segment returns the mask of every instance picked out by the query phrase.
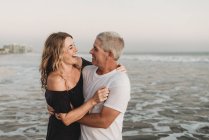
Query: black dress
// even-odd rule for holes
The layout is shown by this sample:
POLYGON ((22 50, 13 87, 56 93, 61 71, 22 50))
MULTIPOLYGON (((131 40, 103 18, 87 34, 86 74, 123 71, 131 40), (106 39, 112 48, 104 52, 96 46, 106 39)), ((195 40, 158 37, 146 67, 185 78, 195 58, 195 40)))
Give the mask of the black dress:
MULTIPOLYGON (((70 111, 71 110, 71 106, 70 103, 72 104, 74 108, 78 107, 83 104, 84 100, 83 93, 83 79, 82 74, 81 72, 80 78, 78 82, 75 87, 70 90, 62 91, 56 91, 46 90, 45 95, 46 100, 47 104, 54 108, 56 113, 66 113, 70 111)), ((62 121, 57 119, 53 114, 49 119, 47 133, 46 140, 79 140, 80 134, 80 124, 77 122, 75 122, 69 125, 70 126, 65 126, 62 121)), ((92 64, 88 61, 82 58, 82 68, 87 65, 88 65, 92 64)))

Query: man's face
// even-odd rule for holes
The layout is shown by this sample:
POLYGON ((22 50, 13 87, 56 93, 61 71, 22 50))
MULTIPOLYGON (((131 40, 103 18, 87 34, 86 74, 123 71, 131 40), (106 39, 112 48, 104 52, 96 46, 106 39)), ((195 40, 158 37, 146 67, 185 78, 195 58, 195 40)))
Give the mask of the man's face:
POLYGON ((100 40, 96 39, 94 43, 93 47, 90 51, 90 53, 92 56, 92 64, 99 67, 103 67, 105 63, 108 56, 108 52, 105 52, 101 47, 102 44, 100 40))

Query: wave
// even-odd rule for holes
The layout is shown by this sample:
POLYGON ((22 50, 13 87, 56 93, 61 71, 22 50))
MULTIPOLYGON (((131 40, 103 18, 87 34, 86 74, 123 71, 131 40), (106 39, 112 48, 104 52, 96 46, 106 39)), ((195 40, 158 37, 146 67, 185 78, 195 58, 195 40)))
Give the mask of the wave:
POLYGON ((162 62, 192 62, 209 63, 209 55, 146 55, 142 54, 134 55, 136 54, 132 55, 128 54, 129 55, 123 55, 121 58, 121 59, 126 60, 126 59, 128 60, 145 61, 152 61, 157 62, 155 61, 162 62))
MULTIPOLYGON (((127 60, 144 61, 162 62, 192 62, 205 63, 209 63, 209 54, 205 53, 184 53, 186 54, 180 53, 159 53, 153 54, 141 53, 138 53, 134 54, 123 54, 120 59, 121 60, 127 60)), ((26 57, 29 57, 29 60, 31 55, 31 58, 36 58, 37 62, 40 62, 41 56, 41 54, 39 53, 29 53, 25 54, 22 54, 26 57)), ((90 61, 91 61, 92 55, 88 53, 78 53, 78 56, 80 56, 90 61)), ((21 55, 14 55, 17 60, 21 55)), ((11 58, 11 55, 10 56, 11 58)))

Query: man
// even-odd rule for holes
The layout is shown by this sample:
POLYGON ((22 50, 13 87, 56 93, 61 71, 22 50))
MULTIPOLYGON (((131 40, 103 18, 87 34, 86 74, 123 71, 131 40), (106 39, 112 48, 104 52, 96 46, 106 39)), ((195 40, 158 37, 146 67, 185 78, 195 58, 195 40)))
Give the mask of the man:
POLYGON ((86 66, 83 70, 83 77, 84 81, 83 85, 85 102, 92 97, 97 90, 102 87, 108 87, 110 92, 107 100, 103 103, 97 105, 90 111, 88 115, 86 115, 79 121, 82 125, 81 126, 81 140, 122 140, 122 129, 124 114, 127 108, 128 102, 130 99, 130 84, 129 79, 126 73, 122 72, 116 71, 118 65, 117 61, 121 54, 124 47, 124 42, 120 35, 114 32, 103 32, 98 34, 94 43, 93 48, 89 51, 92 56, 92 64, 94 65, 86 66))

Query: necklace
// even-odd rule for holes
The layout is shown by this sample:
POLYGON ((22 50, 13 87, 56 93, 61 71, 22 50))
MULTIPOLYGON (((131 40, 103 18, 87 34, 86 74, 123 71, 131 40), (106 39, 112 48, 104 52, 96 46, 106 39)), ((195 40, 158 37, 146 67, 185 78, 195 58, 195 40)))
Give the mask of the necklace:
MULTIPOLYGON (((76 78, 80 76, 76 76, 78 75, 76 69, 73 67, 71 71, 65 72, 67 71, 60 71, 60 75, 63 79, 65 82, 66 89, 69 90, 76 86, 77 83, 79 79, 76 78)), ((80 71, 79 69, 79 73, 80 75, 80 71)))

